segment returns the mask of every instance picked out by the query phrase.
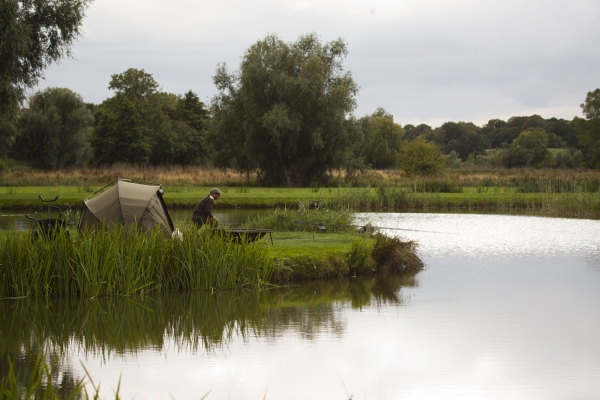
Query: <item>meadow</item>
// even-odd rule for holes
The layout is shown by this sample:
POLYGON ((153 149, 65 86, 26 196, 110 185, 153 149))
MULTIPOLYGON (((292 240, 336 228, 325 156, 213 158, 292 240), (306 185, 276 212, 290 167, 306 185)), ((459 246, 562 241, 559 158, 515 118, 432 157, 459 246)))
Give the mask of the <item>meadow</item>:
POLYGON ((528 169, 483 168, 477 165, 456 170, 448 169, 436 176, 409 176, 398 170, 370 170, 348 176, 344 171, 332 171, 327 185, 315 185, 306 188, 260 187, 255 174, 243 174, 211 168, 173 167, 137 167, 126 164, 98 169, 73 169, 49 171, 26 169, 5 170, 0 177, 0 210, 32 210, 40 207, 38 193, 47 199, 60 195, 58 203, 80 209, 85 198, 119 178, 131 179, 136 182, 161 183, 165 191, 164 200, 170 208, 190 209, 216 185, 223 193, 217 206, 224 208, 295 208, 304 200, 316 206, 322 202, 359 211, 473 211, 496 212, 529 212, 555 216, 600 218, 600 171, 584 169, 528 169))

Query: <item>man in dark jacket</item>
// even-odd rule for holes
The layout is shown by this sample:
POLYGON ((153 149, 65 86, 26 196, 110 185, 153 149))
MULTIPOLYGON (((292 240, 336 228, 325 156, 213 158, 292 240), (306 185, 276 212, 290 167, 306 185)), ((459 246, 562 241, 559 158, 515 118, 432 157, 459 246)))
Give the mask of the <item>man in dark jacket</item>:
POLYGON ((219 189, 215 188, 210 190, 209 195, 202 199, 195 207, 192 217, 192 221, 197 227, 201 227, 203 224, 207 224, 213 227, 217 227, 219 221, 213 216, 212 212, 214 205, 215 200, 219 199, 221 193, 219 189))

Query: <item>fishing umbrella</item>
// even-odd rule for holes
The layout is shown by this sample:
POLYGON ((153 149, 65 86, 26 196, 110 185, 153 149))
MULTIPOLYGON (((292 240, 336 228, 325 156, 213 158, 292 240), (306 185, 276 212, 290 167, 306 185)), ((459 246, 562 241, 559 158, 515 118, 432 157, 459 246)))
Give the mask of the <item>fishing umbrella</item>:
POLYGON ((100 194, 84 200, 84 211, 79 226, 79 230, 88 230, 101 228, 115 224, 120 225, 134 224, 142 230, 150 230, 158 226, 167 234, 172 235, 174 227, 162 196, 163 192, 160 185, 151 185, 135 183, 126 180, 118 179, 109 189, 103 188, 100 194))

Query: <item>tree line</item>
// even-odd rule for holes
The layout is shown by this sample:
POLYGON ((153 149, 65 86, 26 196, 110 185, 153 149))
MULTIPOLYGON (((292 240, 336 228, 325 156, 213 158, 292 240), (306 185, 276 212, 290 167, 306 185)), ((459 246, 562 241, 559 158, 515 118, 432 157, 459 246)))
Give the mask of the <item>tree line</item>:
MULTIPOLYGON (((344 66, 348 45, 341 39, 323 43, 316 34, 308 34, 289 44, 271 33, 245 50, 238 71, 230 71, 225 63, 218 65, 213 80, 218 92, 206 106, 196 93, 174 94, 161 91, 159 84, 149 72, 134 68, 112 75, 108 85, 114 94, 100 104, 85 103, 81 96, 66 88, 50 88, 34 93, 24 103, 23 89, 33 83, 47 63, 67 52, 76 35, 87 1, 69 0, 71 15, 71 34, 54 52, 31 67, 37 72, 27 79, 27 48, 20 54, 6 54, 4 43, 0 47, 5 63, 13 57, 16 67, 7 71, 24 78, 16 79, 3 70, 0 74, 0 91, 13 94, 0 99, 0 160, 14 159, 42 169, 110 165, 118 162, 142 165, 209 165, 257 174, 261 184, 277 186, 305 186, 326 181, 333 170, 344 170, 349 176, 366 168, 401 168, 408 173, 435 173, 446 166, 457 167, 463 163, 539 167, 600 167, 600 89, 590 92, 581 106, 585 117, 571 120, 534 116, 515 116, 506 121, 495 119, 480 127, 470 122, 447 122, 436 128, 425 125, 399 125, 383 107, 364 117, 354 116, 358 86, 344 66)), ((27 18, 16 16, 12 25, 27 24, 27 18)))

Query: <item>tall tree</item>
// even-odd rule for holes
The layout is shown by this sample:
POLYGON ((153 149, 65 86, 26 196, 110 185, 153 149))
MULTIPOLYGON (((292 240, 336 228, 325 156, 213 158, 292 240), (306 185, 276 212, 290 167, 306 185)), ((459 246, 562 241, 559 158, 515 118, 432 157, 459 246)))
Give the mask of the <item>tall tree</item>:
POLYGON ((372 115, 361 118, 360 121, 363 131, 364 137, 364 142, 362 146, 362 152, 365 162, 375 168, 379 169, 392 167, 397 165, 397 157, 402 143, 402 139, 404 135, 404 129, 398 124, 394 123, 392 115, 388 113, 382 108, 378 108, 372 115))
POLYGON ((188 164, 197 164, 207 155, 203 148, 202 134, 207 116, 207 111, 197 95, 191 91, 182 96, 158 91, 159 85, 150 74, 142 70, 131 68, 120 74, 113 74, 109 86, 116 94, 102 103, 97 114, 97 123, 91 143, 94 149, 93 164, 111 164, 118 162, 159 165, 188 164))
POLYGON ((240 170, 256 169, 264 184, 272 185, 304 186, 324 178, 328 171, 346 162, 347 149, 359 138, 351 137, 356 130, 348 129, 347 117, 355 107, 355 98, 358 88, 349 72, 344 71, 343 62, 347 54, 346 44, 340 39, 322 45, 316 33, 302 36, 294 43, 286 43, 275 35, 269 35, 253 45, 244 53, 239 72, 229 73, 225 65, 220 65, 214 78, 218 93, 213 100, 212 109, 213 120, 210 125, 208 141, 212 143, 215 160, 221 166, 233 165, 240 170))
POLYGON ((584 115, 587 119, 586 120, 576 117, 573 122, 575 129, 578 133, 579 142, 584 153, 587 165, 593 168, 600 168, 600 88, 588 93, 586 100, 581 106, 584 115))
POLYGON ((13 146, 14 141, 17 135, 17 131, 15 121, 11 118, 6 115, 0 115, 0 161, 6 159, 11 150, 13 146))
POLYGON ((489 141, 487 137, 472 130, 467 130, 456 139, 449 142, 446 148, 449 152, 454 150, 462 160, 466 160, 469 155, 473 156, 486 154, 486 149, 489 145, 489 141))
POLYGON ((91 143, 94 154, 91 163, 109 165, 118 162, 141 164, 149 164, 155 142, 153 130, 163 130, 165 126, 167 117, 163 113, 157 92, 159 86, 151 74, 141 70, 131 68, 122 73, 112 75, 108 87, 115 91, 115 95, 102 103, 97 118, 97 125, 92 136, 91 143))
POLYGON ((60 168, 75 165, 82 166, 91 156, 91 149, 89 144, 90 128, 94 120, 92 115, 79 95, 66 88, 48 88, 31 96, 28 102, 28 107, 22 110, 19 119, 19 132, 15 144, 16 150, 21 157, 37 168, 48 169, 60 168))
POLYGON ((590 120, 592 119, 596 119, 600 118, 600 88, 588 93, 585 102, 581 104, 582 111, 585 117, 590 120))
POLYGON ((88 6, 92 0, 1 0, 0 5, 0 114, 16 115, 19 106, 24 99, 26 89, 33 87, 43 75, 43 70, 50 64, 71 55, 71 46, 80 35, 80 28, 88 6))

